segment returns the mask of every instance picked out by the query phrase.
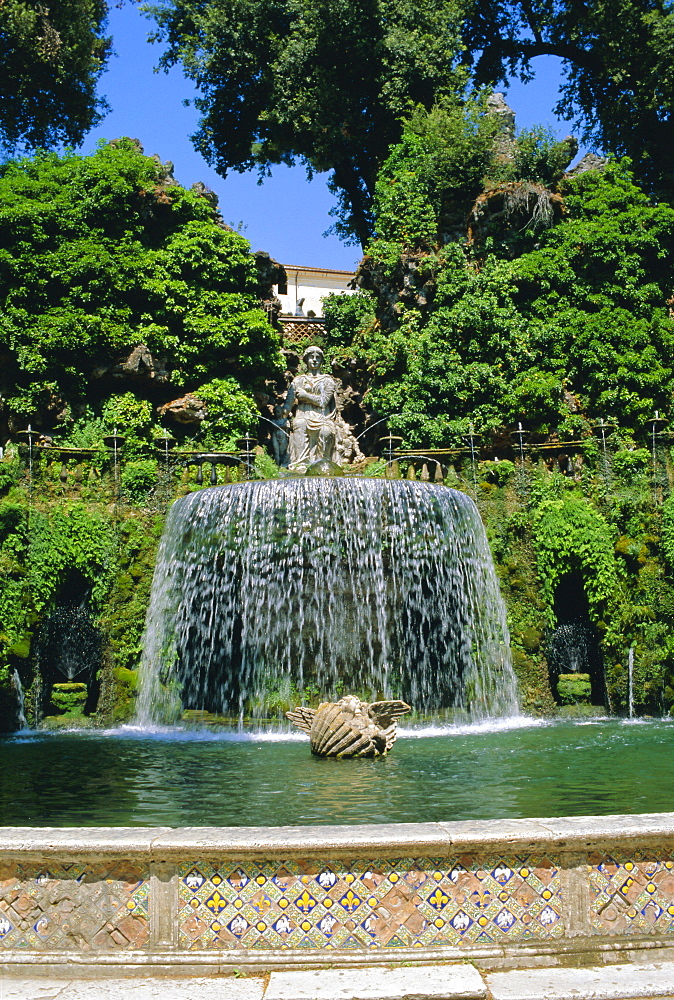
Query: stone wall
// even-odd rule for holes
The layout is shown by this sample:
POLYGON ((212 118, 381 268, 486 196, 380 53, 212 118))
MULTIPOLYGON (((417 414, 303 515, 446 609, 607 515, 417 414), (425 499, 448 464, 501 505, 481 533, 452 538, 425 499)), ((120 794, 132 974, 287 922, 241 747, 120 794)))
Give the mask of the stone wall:
POLYGON ((26 963, 52 968, 73 963, 119 968, 143 966, 211 970, 230 968, 359 963, 470 959, 483 966, 603 962, 648 955, 674 958, 674 813, 652 815, 378 826, 270 828, 4 829, 0 832, 0 965, 4 970, 26 963))

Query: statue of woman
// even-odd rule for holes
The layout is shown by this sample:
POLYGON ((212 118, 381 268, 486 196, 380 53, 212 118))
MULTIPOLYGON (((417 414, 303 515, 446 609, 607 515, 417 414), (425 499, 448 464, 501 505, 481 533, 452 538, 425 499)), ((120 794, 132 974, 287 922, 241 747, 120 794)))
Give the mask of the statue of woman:
POLYGON ((323 351, 318 346, 309 346, 302 355, 308 372, 296 376, 290 385, 284 405, 284 412, 289 414, 293 405, 297 405, 291 426, 290 447, 290 469, 296 471, 305 471, 313 463, 322 459, 334 461, 337 428, 335 422, 337 409, 335 395, 338 383, 329 375, 321 372, 324 359, 323 351))

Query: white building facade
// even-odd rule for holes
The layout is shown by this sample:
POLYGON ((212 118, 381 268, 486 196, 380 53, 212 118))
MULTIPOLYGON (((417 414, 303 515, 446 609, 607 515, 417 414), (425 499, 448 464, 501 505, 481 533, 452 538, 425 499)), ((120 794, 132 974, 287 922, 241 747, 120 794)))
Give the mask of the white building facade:
POLYGON ((323 317, 323 297, 332 294, 353 294, 354 289, 348 287, 354 276, 354 272, 320 268, 284 265, 287 277, 287 284, 274 286, 274 290, 282 304, 281 316, 293 316, 319 319, 323 317))

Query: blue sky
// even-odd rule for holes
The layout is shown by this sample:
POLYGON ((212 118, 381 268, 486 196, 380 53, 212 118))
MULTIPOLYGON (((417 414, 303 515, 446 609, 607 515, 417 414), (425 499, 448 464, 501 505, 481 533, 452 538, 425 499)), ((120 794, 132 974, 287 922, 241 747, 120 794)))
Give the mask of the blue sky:
MULTIPOLYGON (((322 236, 332 223, 329 211, 335 202, 326 187, 326 175, 319 175, 309 182, 302 167, 276 167, 272 176, 258 186, 256 173, 231 173, 225 180, 213 171, 193 147, 189 137, 196 129, 198 116, 194 108, 183 104, 196 93, 193 86, 176 67, 167 74, 153 72, 162 48, 146 41, 154 23, 141 15, 131 2, 110 11, 109 28, 116 52, 98 87, 113 108, 100 127, 89 133, 80 151, 91 152, 99 139, 112 139, 124 135, 140 139, 147 154, 159 154, 164 161, 173 160, 176 179, 186 186, 201 180, 218 194, 224 221, 242 230, 254 250, 263 249, 283 263, 342 269, 353 269, 360 257, 359 248, 346 246, 334 236, 322 236)), ((549 125, 563 138, 571 129, 555 119, 551 110, 556 102, 560 70, 556 59, 538 60, 536 79, 527 86, 515 81, 506 96, 517 115, 517 125, 523 127, 538 123, 549 125)))

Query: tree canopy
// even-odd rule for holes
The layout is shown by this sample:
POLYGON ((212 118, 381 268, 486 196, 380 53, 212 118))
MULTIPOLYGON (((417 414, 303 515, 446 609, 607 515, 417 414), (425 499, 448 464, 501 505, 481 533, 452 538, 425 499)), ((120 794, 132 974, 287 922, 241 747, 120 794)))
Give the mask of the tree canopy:
MULTIPOLYGON (((432 250, 424 249, 431 213, 410 213, 395 232, 369 245, 360 280, 372 293, 359 296, 359 304, 328 299, 327 318, 330 344, 336 359, 354 359, 366 374, 368 407, 382 414, 396 414, 389 424, 402 432, 409 446, 448 446, 473 423, 478 432, 495 433, 520 421, 529 429, 574 437, 588 433, 588 421, 612 417, 633 431, 643 427, 655 409, 668 410, 674 390, 674 323, 669 313, 674 282, 674 209, 665 204, 654 205, 634 181, 627 163, 614 163, 563 182, 564 214, 539 226, 532 217, 523 233, 516 222, 516 245, 510 240, 506 217, 501 217, 501 241, 491 232, 483 242, 456 239, 432 250), (421 228, 422 241, 414 240, 414 222, 421 228)), ((409 175, 411 163, 396 148, 382 173, 392 182, 397 167, 409 175)))
POLYGON ((527 79, 535 74, 535 58, 551 54, 562 59, 565 76, 557 112, 564 118, 574 118, 583 129, 584 139, 617 156, 629 155, 639 176, 670 199, 674 193, 674 10, 669 0, 544 0, 535 3, 513 0, 483 3, 478 0, 468 0, 463 31, 466 63, 471 64, 476 82, 495 85, 518 74, 527 79))
POLYGON ((365 243, 373 231, 372 205, 378 169, 402 134, 400 119, 419 105, 427 111, 451 97, 462 106, 468 87, 493 87, 517 75, 528 80, 535 72, 535 57, 552 54, 562 59, 565 76, 558 112, 579 122, 588 141, 617 156, 631 155, 637 175, 662 196, 674 197, 674 13, 668 0, 542 0, 534 4, 520 0, 420 0, 239 0, 159 0, 146 8, 158 22, 157 38, 168 43, 161 61, 165 68, 179 61, 200 92, 196 103, 203 115, 195 144, 220 173, 259 167, 263 172, 276 163, 304 162, 310 171, 331 171, 330 186, 339 198, 336 231, 365 243))
POLYGON ((372 234, 371 206, 378 169, 401 134, 400 118, 417 103, 429 108, 436 100, 462 92, 467 75, 456 66, 459 52, 459 8, 454 0, 338 0, 165 0, 149 7, 159 25, 158 36, 169 44, 161 62, 165 68, 179 61, 201 92, 196 104, 204 116, 194 139, 198 148, 220 173, 257 167, 263 172, 273 164, 303 162, 310 171, 332 171, 331 186, 342 198, 340 231, 363 242, 372 234))
POLYGON ((42 147, 49 148, 64 142, 79 144, 85 135, 100 119, 107 105, 96 93, 96 85, 110 52, 110 40, 103 35, 107 20, 108 4, 103 0, 46 0, 43 4, 29 0, 4 0, 0 5, 0 142, 10 148, 21 145, 31 148, 42 147))
POLYGON ((224 227, 208 197, 178 185, 157 159, 144 156, 136 141, 125 139, 101 146, 93 156, 43 153, 0 166, 0 351, 3 355, 1 390, 6 411, 46 420, 77 414, 85 405, 115 391, 128 391, 165 403, 179 388, 192 390, 232 376, 248 387, 261 372, 274 371, 280 362, 278 340, 258 302, 256 262, 244 237, 224 227), (139 344, 148 351, 155 368, 154 379, 125 380, 119 366, 139 344))

